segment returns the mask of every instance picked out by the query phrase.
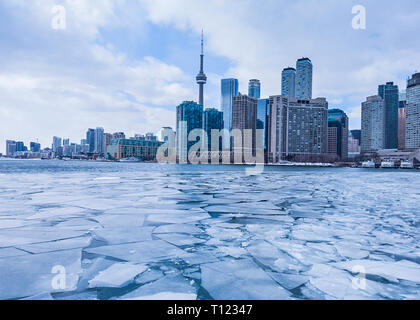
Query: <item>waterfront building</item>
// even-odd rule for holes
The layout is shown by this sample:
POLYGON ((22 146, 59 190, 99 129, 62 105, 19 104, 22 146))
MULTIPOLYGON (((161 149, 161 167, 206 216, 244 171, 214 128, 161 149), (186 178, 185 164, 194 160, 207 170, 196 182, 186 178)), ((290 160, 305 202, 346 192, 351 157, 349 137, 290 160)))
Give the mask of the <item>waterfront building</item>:
POLYGON ((407 85, 407 96, 406 119, 406 140, 405 145, 406 149, 414 150, 420 148, 420 72, 412 75, 411 79, 408 80, 407 85))
POLYGON ((164 142, 168 142, 170 138, 170 137, 174 136, 175 132, 174 132, 172 127, 162 127, 158 132, 157 139, 158 137, 158 141, 164 142))
POLYGON ((348 124, 349 122, 348 117, 345 112, 339 109, 332 109, 328 111, 328 153, 336 155, 342 160, 347 159, 348 155, 348 141, 349 131, 348 124))
POLYGON ((269 143, 268 147, 269 161, 276 162, 283 160, 310 161, 318 161, 328 158, 328 103, 325 98, 309 99, 298 99, 279 95, 270 97, 269 135, 268 139, 269 143))
POLYGON ((384 101, 379 95, 373 96, 367 98, 365 102, 362 103, 362 114, 361 145, 361 153, 372 153, 382 149, 384 149, 384 145, 385 135, 384 131, 385 127, 385 106, 384 101))
POLYGON ((348 151, 349 155, 352 154, 360 154, 361 150, 360 145, 360 140, 356 139, 352 132, 349 132, 348 139, 348 151))
POLYGON ((86 139, 89 146, 88 154, 89 153, 94 153, 95 149, 95 129, 88 129, 87 133, 86 134, 86 139))
POLYGON ((95 129, 95 133, 94 138, 95 138, 94 145, 94 153, 99 154, 104 154, 105 150, 104 141, 104 129, 100 127, 99 127, 95 129))
MULTIPOLYGON (((203 127, 207 135, 208 139, 208 151, 212 151, 212 140, 211 141, 212 134, 212 130, 216 130, 220 132, 224 128, 223 117, 223 113, 216 109, 212 108, 207 108, 203 113, 203 127)), ((221 151, 222 141, 219 140, 217 143, 218 146, 217 151, 221 151)))
POLYGON ((406 131, 406 101, 400 101, 398 112, 398 148, 399 150, 403 150, 405 149, 406 131))
POLYGON ((312 92, 313 70, 313 66, 311 60, 308 58, 302 58, 297 60, 296 69, 296 98, 301 99, 312 99, 312 92))
POLYGON ((112 134, 108 133, 104 133, 104 147, 105 151, 108 145, 109 146, 111 142, 112 138, 112 134))
POLYGON ((17 141, 19 142, 16 142, 16 152, 23 152, 27 151, 27 147, 23 144, 25 143, 21 141, 17 141))
POLYGON ((156 158, 157 151, 159 147, 163 144, 163 142, 157 141, 148 140, 144 139, 112 139, 110 144, 107 149, 106 157, 113 160, 120 160, 125 158, 129 158, 133 157, 141 160, 148 161, 154 161, 156 158))
POLYGON ((255 98, 260 99, 261 95, 261 85, 260 80, 256 79, 251 79, 249 82, 248 95, 251 97, 255 98))
POLYGON ((54 136, 53 139, 52 147, 52 151, 57 154, 59 154, 60 148, 62 148, 62 139, 59 137, 54 136))
POLYGON ((268 126, 269 118, 268 120, 269 114, 269 99, 259 99, 257 103, 257 122, 256 126, 257 130, 263 130, 264 149, 266 153, 268 146, 268 126))
POLYGON ((199 86, 199 104, 204 107, 204 86, 207 82, 207 78, 204 72, 204 37, 202 32, 201 46, 200 65, 200 70, 196 78, 197 83, 199 86))
POLYGON ((148 141, 158 141, 158 140, 157 136, 153 133, 149 133, 151 132, 147 133, 146 132, 145 139, 148 141))
POLYGON ((241 144, 239 149, 237 142, 233 138, 233 152, 241 152, 245 160, 246 159, 250 159, 251 156, 255 155, 257 144, 256 145, 257 111, 258 99, 251 97, 247 95, 238 95, 233 98, 232 123, 232 129, 238 129, 242 132, 241 139, 242 139, 241 144), (249 139, 252 139, 252 145, 248 145, 246 141, 246 135, 250 134, 249 139))
POLYGON ((112 134, 112 139, 126 139, 125 133, 123 132, 117 132, 112 134))
POLYGON ((287 67, 289 68, 285 68, 282 72, 282 89, 281 87, 282 92, 282 96, 291 97, 291 98, 295 98, 296 94, 296 69, 291 67, 287 67))
POLYGON ((203 106, 191 101, 186 101, 176 107, 177 133, 177 154, 179 162, 186 163, 188 159, 188 154, 190 149, 197 141, 189 141, 188 137, 191 131, 195 129, 203 129, 203 106))
POLYGON ((351 130, 351 135, 352 133, 353 138, 357 140, 359 144, 360 147, 361 143, 361 130, 357 129, 358 130, 351 130))
POLYGON ((39 143, 34 142, 30 142, 30 151, 34 153, 40 152, 41 150, 41 144, 39 143))
POLYGON ((14 157, 17 151, 16 145, 16 141, 12 140, 6 140, 6 156, 9 157, 14 157))
POLYGON ((221 79, 221 107, 223 114, 224 128, 230 132, 232 129, 232 118, 233 98, 239 94, 239 83, 237 79, 229 79, 221 79))
POLYGON ((388 82, 384 85, 379 85, 378 90, 378 94, 384 101, 384 149, 398 149, 398 119, 399 97, 399 91, 398 86, 392 82, 388 82))

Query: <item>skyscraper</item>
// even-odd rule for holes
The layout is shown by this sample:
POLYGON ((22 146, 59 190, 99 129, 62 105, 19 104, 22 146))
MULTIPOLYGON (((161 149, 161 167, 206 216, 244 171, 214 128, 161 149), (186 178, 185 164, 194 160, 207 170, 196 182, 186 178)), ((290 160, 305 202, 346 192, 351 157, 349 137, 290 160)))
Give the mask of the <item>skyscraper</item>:
POLYGON ((97 154, 104 154, 105 150, 104 145, 104 129, 99 127, 95 129, 95 137, 94 152, 97 154))
POLYGON ((342 160, 347 159, 348 155, 348 138, 349 134, 348 121, 348 117, 345 112, 339 109, 332 109, 328 111, 328 131, 329 129, 328 138, 328 147, 329 145, 328 152, 331 154, 335 154, 342 160))
POLYGON ((223 114, 224 128, 230 132, 232 129, 232 117, 233 97, 238 95, 239 91, 239 84, 237 79, 231 79, 221 79, 221 106, 223 114))
POLYGON ((204 107, 204 84, 206 84, 207 78, 204 72, 204 37, 202 32, 201 46, 200 65, 200 69, 199 73, 196 78, 197 82, 199 86, 199 104, 204 107))
POLYGON ((257 105, 257 123, 256 128, 260 130, 263 130, 264 134, 264 149, 266 150, 268 146, 268 126, 269 106, 269 99, 259 99, 257 105))
POLYGON ((318 161, 321 156, 326 156, 328 151, 328 103, 325 98, 321 98, 306 100, 296 99, 279 95, 270 97, 269 135, 268 139, 269 143, 268 150, 270 161, 275 162, 284 159, 292 158, 296 160, 318 161))
POLYGON ((385 104, 383 99, 379 96, 371 96, 366 99, 366 102, 362 102, 362 117, 361 140, 361 153, 370 153, 375 152, 384 148, 384 141, 385 135, 384 131, 385 125, 385 104))
POLYGON ((296 95, 296 69, 294 68, 288 67, 283 70, 282 75, 282 96, 284 96, 294 98, 296 95))
POLYGON ((249 82, 248 96, 255 98, 260 99, 261 95, 261 85, 260 80, 256 79, 251 79, 249 82))
POLYGON ((378 88, 378 94, 384 101, 384 108, 385 106, 384 115, 384 140, 384 149, 398 149, 398 119, 399 97, 399 91, 398 86, 392 82, 388 82, 384 85, 380 85, 378 88))
POLYGON ((16 149, 16 141, 10 140, 6 140, 6 156, 9 157, 13 157, 15 154, 17 150, 16 149))
POLYGON ((235 152, 241 152, 246 158, 243 159, 249 159, 249 156, 255 155, 256 145, 257 147, 256 140, 257 112, 257 105, 258 99, 244 95, 238 95, 233 98, 232 125, 232 129, 237 129, 241 130, 242 134, 241 150, 238 150, 238 148, 235 144, 235 139, 233 146, 235 152), (247 145, 247 141, 245 136, 249 133, 246 129, 251 130, 249 138, 252 139, 252 145, 247 145))
POLYGON ((188 159, 188 154, 191 147, 197 142, 193 141, 189 141, 188 137, 191 131, 195 129, 203 129, 203 106, 191 101, 186 101, 176 107, 177 121, 177 155, 180 163, 186 163, 188 159))
POLYGON ((297 60, 296 69, 296 98, 301 99, 312 99, 312 91, 313 69, 312 61, 308 58, 302 58, 297 60))
POLYGON ((41 145, 38 143, 34 142, 30 142, 30 151, 35 153, 36 152, 40 152, 41 150, 41 145))
POLYGON ((403 150, 405 149, 406 129, 406 102, 405 95, 403 96, 405 100, 400 100, 402 99, 402 95, 400 94, 399 108, 398 111, 398 148, 399 150, 403 150))
MULTIPOLYGON (((203 116, 203 127, 207 134, 208 138, 208 151, 212 151, 212 139, 211 141, 212 133, 211 135, 212 130, 216 130, 220 131, 224 128, 223 119, 223 113, 217 110, 218 109, 209 108, 204 111, 203 116)), ((221 141, 216 142, 219 146, 220 147, 216 150, 221 150, 221 141)))
POLYGON ((89 153, 93 153, 95 150, 95 130, 93 129, 88 129, 87 134, 86 132, 86 137, 87 143, 89 146, 88 154, 89 153))
POLYGON ((412 75, 412 78, 408 80, 407 87, 407 96, 406 119, 406 140, 405 147, 408 149, 415 149, 420 148, 420 73, 415 73, 417 74, 412 75))
POLYGON ((53 137, 52 150, 52 151, 56 153, 58 152, 60 147, 62 147, 62 139, 59 137, 55 137, 57 136, 53 137))

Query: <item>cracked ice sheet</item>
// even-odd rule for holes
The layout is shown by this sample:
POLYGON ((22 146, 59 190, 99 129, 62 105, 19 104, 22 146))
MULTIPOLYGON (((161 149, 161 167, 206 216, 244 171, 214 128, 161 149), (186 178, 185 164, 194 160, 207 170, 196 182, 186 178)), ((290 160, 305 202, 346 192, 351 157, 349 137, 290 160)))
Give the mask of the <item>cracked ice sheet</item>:
POLYGON ((197 290, 192 286, 192 282, 189 281, 180 275, 179 274, 175 275, 169 275, 154 282, 144 285, 137 289, 117 299, 128 300, 196 300, 197 296, 197 290))
POLYGON ((183 234, 172 233, 170 234, 161 234, 157 235, 157 237, 170 243, 177 246, 197 245, 206 242, 206 240, 200 239, 189 235, 183 234))
POLYGON ((85 249, 85 252, 100 255, 112 257, 122 260, 137 263, 157 262, 162 260, 178 258, 182 258, 188 256, 188 253, 162 240, 155 240, 151 241, 148 241, 115 245, 104 246, 93 248, 85 249))
POLYGON ((203 265, 201 266, 202 282, 202 287, 207 290, 212 297, 217 300, 257 300, 261 299, 272 300, 281 300, 290 298, 291 293, 280 286, 268 275, 253 262, 248 260, 229 260, 203 265))
POLYGON ((391 281, 398 281, 395 279, 399 279, 411 281, 417 284, 420 284, 420 265, 411 261, 403 260, 397 262, 393 261, 385 261, 363 260, 351 260, 353 261, 339 262, 333 265, 337 267, 351 272, 357 266, 362 266, 366 270, 366 274, 378 275, 387 279, 391 281))
POLYGON ((194 222, 210 218, 210 215, 203 210, 201 211, 191 210, 185 211, 179 210, 179 213, 170 213, 150 214, 147 218, 147 222, 174 224, 194 222))
POLYGON ((326 264, 314 264, 310 270, 306 274, 310 276, 310 283, 318 289, 328 295, 327 298, 334 299, 347 300, 380 299, 380 295, 384 289, 384 286, 379 283, 371 281, 366 279, 366 284, 365 288, 361 287, 354 287, 353 284, 354 277, 349 273, 326 264))
POLYGON ((125 286, 134 281, 135 277, 147 270, 147 268, 145 265, 141 265, 129 263, 116 263, 104 271, 100 271, 98 275, 89 281, 89 287, 92 288, 101 287, 120 288, 125 286))
POLYGON ((80 248, 81 249, 89 246, 91 241, 91 237, 81 237, 62 240, 47 242, 32 244, 25 245, 17 247, 19 249, 35 254, 64 250, 75 249, 80 248))
POLYGON ((138 242, 145 241, 152 241, 152 233, 153 227, 125 227, 123 228, 110 228, 98 230, 94 231, 95 238, 101 240, 105 241, 109 244, 117 244, 138 242))
POLYGON ((77 249, 57 252, 21 256, 12 258, 4 258, 0 259, 0 299, 10 299, 23 298, 36 295, 47 292, 57 292, 72 291, 76 289, 79 277, 82 272, 81 263, 81 250, 77 249), (61 266, 65 268, 65 279, 66 289, 54 289, 52 280, 58 275, 51 272, 54 266, 61 266))
POLYGON ((0 230, 0 246, 5 247, 17 246, 29 244, 61 240, 83 236, 87 233, 83 231, 77 231, 62 229, 55 229, 51 227, 21 227, 23 228, 11 229, 4 229, 0 230))

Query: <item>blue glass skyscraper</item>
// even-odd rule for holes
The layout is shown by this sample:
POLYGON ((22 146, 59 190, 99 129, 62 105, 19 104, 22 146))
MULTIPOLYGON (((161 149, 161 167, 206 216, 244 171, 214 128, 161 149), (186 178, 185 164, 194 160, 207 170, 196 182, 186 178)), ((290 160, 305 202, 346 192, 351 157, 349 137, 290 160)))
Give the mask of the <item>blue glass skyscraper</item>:
POLYGON ((264 149, 267 150, 268 146, 268 127, 269 107, 269 99, 260 99, 258 100, 257 109, 257 123, 256 127, 258 131, 258 129, 264 130, 264 149))
POLYGON ((261 95, 261 84, 259 80, 255 79, 251 79, 249 82, 249 86, 248 93, 249 96, 255 98, 260 99, 261 95))
POLYGON ((237 79, 229 78, 231 79, 221 79, 221 106, 223 114, 224 128, 230 132, 232 129, 232 119, 233 97, 238 95, 239 91, 239 84, 237 79))
POLYGON ((379 85, 378 89, 378 93, 380 97, 384 100, 385 108, 384 119, 385 123, 384 130, 384 149, 398 149, 398 119, 399 97, 399 87, 392 82, 388 82, 384 85, 379 85))
POLYGON ((312 61, 308 58, 302 58, 297 60, 296 71, 296 98, 301 99, 312 99, 312 88, 313 68, 312 61))
POLYGON ((294 98, 296 95, 296 86, 295 88, 296 82, 296 69, 294 68, 288 67, 283 70, 282 75, 282 96, 285 96, 294 98))
MULTIPOLYGON (((212 134, 212 130, 216 130, 220 131, 224 128, 223 117, 223 113, 216 109, 212 108, 209 108, 204 111, 203 116, 203 126, 205 131, 206 131, 208 138, 208 150, 212 152, 212 142, 211 138, 212 134)), ((220 151, 221 141, 218 141, 219 149, 220 151)))
POLYGON ((195 102, 189 101, 185 101, 177 107, 176 111, 177 115, 177 154, 180 162, 187 162, 188 158, 188 154, 190 149, 197 141, 188 141, 188 137, 191 131, 195 129, 203 129, 203 107, 195 102))

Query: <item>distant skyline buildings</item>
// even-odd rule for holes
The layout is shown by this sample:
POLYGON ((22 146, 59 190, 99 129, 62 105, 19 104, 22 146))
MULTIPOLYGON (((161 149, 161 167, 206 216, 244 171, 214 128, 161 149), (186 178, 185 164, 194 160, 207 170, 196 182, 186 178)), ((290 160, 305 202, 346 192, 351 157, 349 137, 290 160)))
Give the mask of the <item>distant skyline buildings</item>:
POLYGON ((295 98, 296 94, 296 69, 291 67, 289 67, 282 70, 282 77, 281 92, 282 96, 286 96, 288 97, 295 98))
POLYGON ((269 160, 275 162, 288 159, 292 157, 296 159, 317 159, 328 154, 328 103, 325 98, 321 98, 305 100, 278 95, 279 96, 270 96, 270 100, 269 135, 268 139, 269 143, 268 152, 269 160))
POLYGON ((232 115, 233 101, 233 97, 239 95, 239 84, 238 79, 232 78, 226 79, 221 79, 221 111, 223 112, 224 128, 230 132, 232 129, 232 115))
POLYGON ((420 148, 420 73, 414 73, 407 83, 406 99, 406 140, 405 147, 408 149, 413 149, 420 148))
POLYGON ((247 95, 238 95, 233 98, 232 129, 239 129, 241 132, 241 140, 240 142, 236 140, 232 137, 233 150, 236 152, 241 152, 245 160, 248 157, 252 156, 255 152, 257 145, 256 141, 257 137, 256 135, 257 123, 257 109, 258 99, 247 95), (247 143, 248 140, 251 143, 247 143))
POLYGON ((399 87, 392 82, 388 82, 384 85, 379 85, 378 90, 378 94, 384 101, 384 149, 398 149, 398 119, 399 97, 399 87))
POLYGON ((105 151, 105 147, 104 149, 105 144, 104 139, 104 135, 105 133, 103 128, 99 127, 95 129, 94 138, 94 152, 98 154, 103 154, 105 151))
POLYGON ((385 136, 385 123, 384 119, 385 109, 385 103, 381 96, 377 95, 373 96, 367 97, 366 101, 362 103, 362 112, 361 135, 361 153, 370 153, 375 152, 384 148, 385 136))
POLYGON ((308 58, 302 58, 297 60, 296 67, 296 98, 301 99, 312 99, 312 92, 313 70, 313 66, 311 60, 308 58))
MULTIPOLYGON (((208 139, 208 151, 212 151, 212 130, 218 130, 218 133, 219 131, 224 129, 223 114, 223 112, 213 108, 208 108, 204 110, 203 115, 203 128, 205 131, 207 135, 208 139)), ((221 150, 221 146, 222 142, 220 138, 219 141, 214 142, 220 147, 216 150, 221 150)))
POLYGON ((259 99, 261 98, 261 84, 260 80, 256 79, 252 79, 249 81, 248 90, 248 96, 259 99))
POLYGON ((349 120, 347 114, 343 110, 339 109, 329 109, 328 112, 328 153, 336 155, 342 160, 347 159, 348 155, 348 146, 349 138, 348 140, 349 132, 349 120))
POLYGON ((180 163, 186 163, 188 159, 188 155, 191 147, 196 143, 188 139, 190 132, 196 129, 203 129, 203 106, 192 101, 185 101, 176 107, 176 121, 177 125, 176 130, 177 135, 176 136, 177 140, 176 144, 176 148, 178 159, 180 163))

